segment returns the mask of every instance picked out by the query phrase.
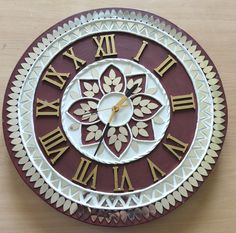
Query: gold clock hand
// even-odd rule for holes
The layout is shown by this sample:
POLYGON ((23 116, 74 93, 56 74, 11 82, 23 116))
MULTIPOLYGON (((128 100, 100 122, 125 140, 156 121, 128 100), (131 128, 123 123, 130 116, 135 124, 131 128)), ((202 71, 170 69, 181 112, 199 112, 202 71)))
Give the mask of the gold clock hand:
POLYGON ((132 88, 131 86, 131 88, 126 90, 125 94, 126 95, 122 97, 114 107, 116 111, 120 111, 119 110, 124 102, 131 96, 138 86, 138 84, 134 84, 132 88))

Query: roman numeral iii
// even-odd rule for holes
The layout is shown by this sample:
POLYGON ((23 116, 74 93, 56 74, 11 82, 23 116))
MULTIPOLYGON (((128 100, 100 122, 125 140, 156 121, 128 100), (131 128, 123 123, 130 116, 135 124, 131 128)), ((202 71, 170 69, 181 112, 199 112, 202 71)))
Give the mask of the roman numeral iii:
POLYGON ((49 160, 53 163, 51 164, 55 164, 57 161, 65 152, 69 147, 70 146, 64 146, 64 142, 66 142, 66 139, 63 133, 59 127, 56 128, 56 129, 39 138, 40 141, 47 155, 48 156, 53 158, 49 160))
POLYGON ((196 106, 193 93, 192 93, 185 95, 171 96, 171 104, 173 112, 180 110, 193 109, 197 108, 196 107, 196 106))
POLYGON ((99 38, 96 36, 93 37, 93 39, 95 42, 97 46, 97 49, 95 57, 97 58, 102 57, 110 56, 115 55, 117 55, 115 41, 115 34, 111 34, 107 35, 103 35, 99 36, 99 38))
POLYGON ((168 55, 168 56, 160 65, 155 68, 154 69, 155 72, 162 77, 163 77, 166 72, 175 64, 178 62, 170 55, 168 55))
POLYGON ((90 188, 96 190, 96 183, 97 175, 98 165, 94 166, 90 172, 88 172, 91 166, 91 161, 88 160, 82 157, 79 165, 72 179, 74 181, 81 184, 86 185, 90 182, 91 184, 90 188))

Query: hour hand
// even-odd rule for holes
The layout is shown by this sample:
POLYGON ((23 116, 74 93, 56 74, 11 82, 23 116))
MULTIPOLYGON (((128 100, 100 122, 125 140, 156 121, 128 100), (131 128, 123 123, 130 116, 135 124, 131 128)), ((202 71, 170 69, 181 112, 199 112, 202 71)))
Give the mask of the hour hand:
POLYGON ((128 87, 125 93, 126 97, 129 98, 131 96, 138 86, 137 82, 136 84, 134 84, 129 90, 128 87))

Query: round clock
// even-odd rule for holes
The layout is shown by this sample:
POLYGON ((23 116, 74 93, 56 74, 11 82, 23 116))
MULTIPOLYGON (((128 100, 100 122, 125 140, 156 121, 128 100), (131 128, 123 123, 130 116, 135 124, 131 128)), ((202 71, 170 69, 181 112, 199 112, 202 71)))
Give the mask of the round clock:
POLYGON ((12 74, 6 90, 3 111, 3 126, 6 144, 11 158, 18 172, 27 185, 40 197, 57 210, 69 216, 87 223, 108 226, 125 226, 144 223, 162 216, 180 206, 198 189, 213 168, 223 144, 227 122, 227 111, 224 91, 216 69, 206 52, 185 32, 167 20, 147 12, 129 9, 110 8, 87 11, 68 18, 52 27, 35 40, 22 56, 12 74))

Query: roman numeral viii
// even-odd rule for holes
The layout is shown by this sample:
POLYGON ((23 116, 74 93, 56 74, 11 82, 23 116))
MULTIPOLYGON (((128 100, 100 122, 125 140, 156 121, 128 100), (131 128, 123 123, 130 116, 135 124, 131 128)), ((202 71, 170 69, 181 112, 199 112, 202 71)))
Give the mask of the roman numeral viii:
POLYGON ((96 183, 97 175, 98 165, 94 166, 90 172, 88 172, 91 167, 91 161, 88 160, 82 157, 79 165, 76 171, 76 172, 72 178, 72 180, 76 182, 81 184, 86 185, 90 182, 91 182, 91 189, 96 189, 96 183))
POLYGON ((115 34, 110 34, 108 35, 101 35, 98 40, 98 37, 96 36, 94 36, 93 39, 95 42, 97 46, 97 49, 95 57, 97 58, 100 57, 104 57, 108 56, 117 55, 115 41, 115 34))
POLYGON ((57 161, 65 152, 69 147, 70 146, 63 146, 66 141, 66 139, 63 133, 59 127, 56 128, 56 129, 39 138, 40 141, 48 157, 53 157, 49 160, 53 163, 51 164, 55 164, 57 161))

